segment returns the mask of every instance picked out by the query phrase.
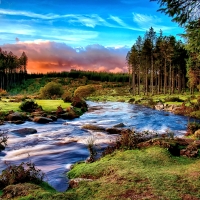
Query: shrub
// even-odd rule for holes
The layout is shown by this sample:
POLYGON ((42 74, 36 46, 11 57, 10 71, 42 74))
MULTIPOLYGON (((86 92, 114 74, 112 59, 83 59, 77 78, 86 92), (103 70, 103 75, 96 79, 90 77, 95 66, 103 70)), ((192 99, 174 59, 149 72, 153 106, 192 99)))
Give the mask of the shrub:
POLYGON ((165 97, 165 102, 184 102, 184 100, 183 100, 178 97, 167 97, 166 99, 165 97))
POLYGON ((194 136, 199 140, 200 138, 200 130, 199 128, 196 132, 195 130, 194 136))
POLYGON ((90 156, 87 160, 87 162, 91 163, 95 161, 95 157, 97 154, 97 152, 95 146, 95 139, 93 135, 92 137, 88 138, 87 141, 87 145, 90 155, 90 156))
POLYGON ((133 98, 129 99, 128 103, 134 103, 135 99, 136 98, 133 98))
POLYGON ((0 90, 0 96, 6 96, 8 94, 6 90, 3 90, 1 87, 0 90))
POLYGON ((54 82, 50 82, 48 83, 43 87, 40 89, 40 94, 41 98, 44 98, 51 99, 51 98, 55 99, 55 97, 61 97, 63 93, 62 85, 58 83, 54 82))
POLYGON ((26 163, 23 162, 19 165, 10 165, 4 170, 3 170, 1 175, 0 176, 0 189, 2 189, 7 186, 10 185, 20 183, 30 182, 35 183, 41 183, 44 177, 44 173, 40 170, 35 167, 34 163, 30 162, 26 162, 26 163))
POLYGON ((7 144, 7 140, 8 138, 6 134, 8 132, 2 131, 0 129, 0 151, 5 149, 5 147, 7 144))
POLYGON ((79 86, 74 92, 74 96, 78 96, 82 98, 86 98, 87 97, 95 91, 94 87, 90 85, 86 85, 84 86, 79 86))
POLYGON ((26 101, 22 102, 20 106, 19 107, 22 111, 29 112, 33 112, 39 109, 40 110, 42 110, 42 107, 40 106, 32 100, 28 101, 26 101))
POLYGON ((187 127, 187 131, 186 135, 191 135, 195 133, 195 130, 196 132, 199 128, 200 130, 200 123, 195 122, 191 122, 189 123, 188 123, 187 127))
POLYGON ((81 111, 87 111, 87 106, 86 102, 79 97, 75 96, 76 97, 73 97, 71 106, 72 105, 73 107, 80 108, 83 110, 81 111))
POLYGON ((62 96, 63 101, 66 102, 72 102, 72 97, 73 99, 72 93, 68 91, 65 91, 63 95, 62 96))

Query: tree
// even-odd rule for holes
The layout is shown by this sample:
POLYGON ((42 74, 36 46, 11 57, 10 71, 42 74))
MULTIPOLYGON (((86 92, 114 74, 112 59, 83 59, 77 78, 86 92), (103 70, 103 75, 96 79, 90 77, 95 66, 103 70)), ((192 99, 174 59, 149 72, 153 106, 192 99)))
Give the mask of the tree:
POLYGON ((138 57, 138 53, 136 47, 136 45, 134 44, 131 49, 129 53, 128 51, 127 58, 127 62, 130 67, 132 74, 132 94, 135 95, 136 93, 135 79, 135 75, 138 61, 137 59, 138 57))
MULTIPOLYGON (((199 20, 200 18, 200 1, 198 0, 149 0, 152 1, 157 1, 160 5, 160 9, 157 11, 160 11, 168 15, 174 19, 172 20, 182 25, 183 25, 190 22, 199 20)), ((200 21, 199 22, 200 24, 200 21)))
MULTIPOLYGON (((190 89, 191 93, 193 93, 195 88, 199 81, 200 77, 200 42, 199 44, 200 38, 200 0, 149 0, 152 1, 156 1, 160 4, 160 8, 158 11, 164 12, 166 14, 172 17, 173 21, 177 22, 180 25, 185 27, 185 31, 186 33, 181 35, 186 39, 186 43, 185 47, 188 52, 187 68, 188 82, 190 89)), ((180 82, 179 84, 179 92, 180 90, 180 82)), ((179 78, 179 83, 180 81, 180 76, 179 78)))
POLYGON ((140 95, 140 90, 141 76, 141 56, 143 55, 141 55, 143 43, 142 45, 142 38, 143 37, 139 36, 136 41, 136 47, 138 55, 138 67, 137 72, 138 70, 137 75, 138 90, 138 95, 140 95))

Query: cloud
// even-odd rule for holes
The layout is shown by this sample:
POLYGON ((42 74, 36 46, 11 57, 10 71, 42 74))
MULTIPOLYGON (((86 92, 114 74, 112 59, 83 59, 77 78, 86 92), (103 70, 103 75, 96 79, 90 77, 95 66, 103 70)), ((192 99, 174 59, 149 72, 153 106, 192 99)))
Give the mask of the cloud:
POLYGON ((25 17, 29 17, 29 18, 37 20, 37 19, 46 20, 59 20, 64 19, 68 21, 70 23, 79 23, 87 27, 91 27, 93 28, 98 25, 104 25, 109 26, 111 25, 102 18, 96 14, 87 15, 71 14, 62 15, 50 13, 46 14, 40 14, 32 12, 26 11, 8 10, 4 9, 0 9, 0 15, 8 15, 25 17))
POLYGON ((133 20, 139 27, 145 31, 149 29, 151 27, 153 27, 155 31, 163 30, 164 31, 169 31, 177 27, 169 26, 164 26, 162 22, 162 19, 156 16, 141 14, 137 13, 133 13, 133 20))
POLYGON ((96 71, 122 72, 126 71, 126 60, 125 62, 126 55, 129 49, 126 47, 117 48, 109 47, 105 47, 97 44, 91 45, 84 47, 73 48, 63 43, 51 42, 48 41, 44 42, 38 41, 34 43, 28 42, 30 43, 19 42, 15 44, 6 44, 1 46, 3 50, 11 51, 19 57, 24 50, 28 57, 28 72, 33 72, 35 73, 40 72, 44 73, 50 71, 68 71, 72 69, 76 69, 96 71))

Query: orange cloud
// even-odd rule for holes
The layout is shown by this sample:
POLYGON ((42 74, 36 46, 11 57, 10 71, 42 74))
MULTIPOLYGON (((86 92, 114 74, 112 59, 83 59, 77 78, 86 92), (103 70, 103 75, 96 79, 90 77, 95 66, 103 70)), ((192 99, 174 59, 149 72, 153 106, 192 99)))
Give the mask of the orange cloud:
POLYGON ((43 73, 55 71, 59 72, 60 71, 70 71, 71 69, 75 69, 95 71, 122 72, 126 71, 126 62, 125 60, 128 49, 124 47, 125 48, 117 48, 105 47, 97 44, 95 45, 90 45, 83 48, 73 48, 63 43, 49 42, 50 41, 42 42, 29 42, 23 43, 19 41, 15 44, 5 44, 0 47, 4 50, 11 51, 16 55, 20 56, 23 51, 27 54, 28 58, 28 64, 27 68, 29 73, 43 73))

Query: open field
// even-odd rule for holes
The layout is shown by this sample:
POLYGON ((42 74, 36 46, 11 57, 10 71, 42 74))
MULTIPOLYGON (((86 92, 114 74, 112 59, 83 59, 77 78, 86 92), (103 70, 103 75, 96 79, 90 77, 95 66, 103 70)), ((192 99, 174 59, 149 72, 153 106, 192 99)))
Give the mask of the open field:
MULTIPOLYGON (((63 100, 35 100, 35 101, 38 105, 42 106, 43 110, 48 112, 53 111, 55 111, 59 105, 60 106, 63 108, 66 108, 70 106, 72 104, 63 102, 63 100)), ((9 99, 2 99, 2 101, 0 101, 0 111, 7 112, 11 110, 16 111, 21 111, 19 107, 22 104, 19 102, 9 102, 9 99)))

